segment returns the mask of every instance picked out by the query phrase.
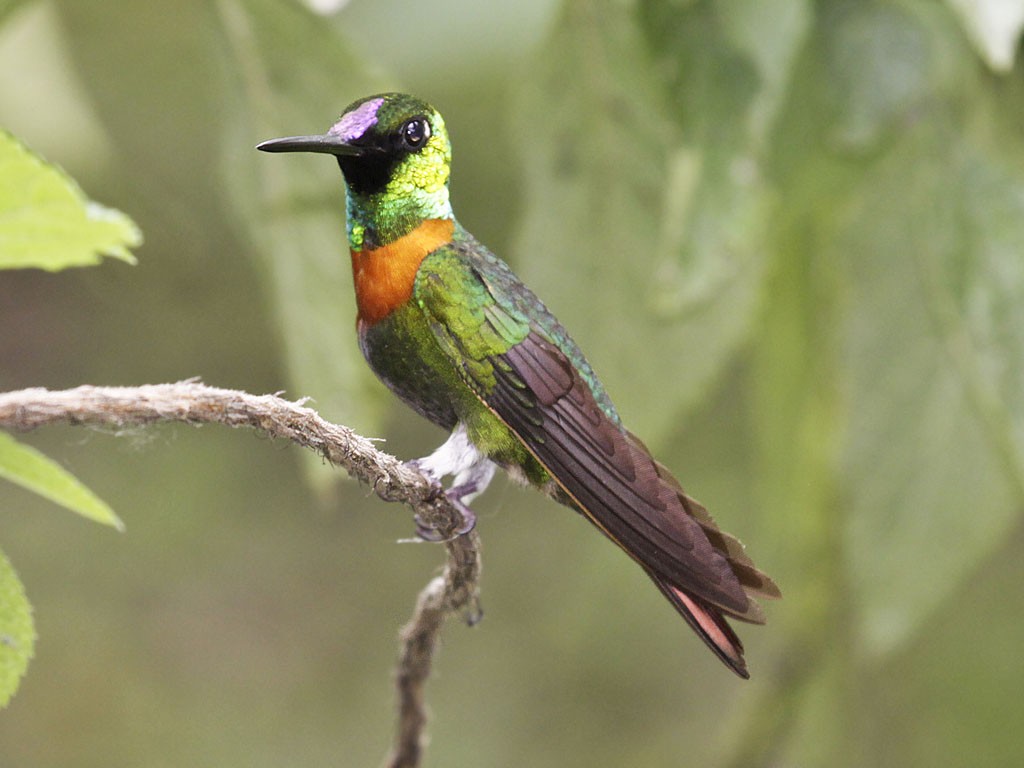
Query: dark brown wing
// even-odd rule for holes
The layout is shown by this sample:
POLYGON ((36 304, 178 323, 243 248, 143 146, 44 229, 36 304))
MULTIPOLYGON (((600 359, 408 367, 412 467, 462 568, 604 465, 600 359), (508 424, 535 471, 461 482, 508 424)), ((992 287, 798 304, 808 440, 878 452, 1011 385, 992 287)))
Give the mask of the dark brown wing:
POLYGON ((646 568, 656 580, 686 591, 735 617, 762 621, 758 606, 750 601, 746 589, 766 596, 778 592, 770 580, 754 568, 736 540, 718 530, 705 510, 682 492, 674 478, 652 458, 643 445, 606 416, 574 366, 556 346, 534 332, 493 361, 496 384, 484 401, 523 441, 584 515, 646 568))
POLYGON ((503 269, 485 274, 450 260, 418 278, 418 298, 442 350, 483 403, 506 424, 550 474, 566 500, 637 561, 696 632, 736 672, 745 676, 741 645, 721 614, 762 623, 762 611, 750 595, 777 596, 778 590, 769 578, 758 572, 735 539, 720 531, 705 510, 683 492, 675 478, 653 459, 642 443, 622 428, 606 400, 600 405, 593 385, 583 378, 590 369, 561 329, 539 304, 530 304, 532 315, 519 303, 526 289, 503 269), (578 354, 575 363, 564 350, 578 354))

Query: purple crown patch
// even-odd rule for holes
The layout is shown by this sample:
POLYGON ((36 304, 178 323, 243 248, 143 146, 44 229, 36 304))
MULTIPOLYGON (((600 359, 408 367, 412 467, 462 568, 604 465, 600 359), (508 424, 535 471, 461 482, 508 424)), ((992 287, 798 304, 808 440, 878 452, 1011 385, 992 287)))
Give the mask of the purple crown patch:
POLYGON ((328 131, 329 135, 335 136, 346 142, 354 141, 364 135, 366 131, 377 123, 377 112, 385 98, 379 97, 367 101, 361 104, 356 108, 344 114, 328 131))

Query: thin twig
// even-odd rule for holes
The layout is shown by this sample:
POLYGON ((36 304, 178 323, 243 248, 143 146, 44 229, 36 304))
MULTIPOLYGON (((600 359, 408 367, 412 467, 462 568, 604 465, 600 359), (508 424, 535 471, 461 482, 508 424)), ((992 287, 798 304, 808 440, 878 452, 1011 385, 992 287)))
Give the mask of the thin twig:
POLYGON ((232 427, 253 427, 272 437, 287 439, 315 451, 373 488, 381 499, 409 504, 423 524, 445 538, 448 557, 443 574, 431 580, 419 596, 411 621, 401 630, 402 647, 396 677, 399 716, 395 744, 386 764, 394 768, 411 768, 420 765, 427 719, 424 691, 441 627, 449 614, 462 611, 470 624, 479 619, 478 584, 480 569, 479 540, 475 532, 451 538, 462 525, 461 513, 421 474, 374 447, 373 442, 344 426, 329 423, 301 402, 292 402, 274 395, 259 395, 211 387, 193 380, 176 383, 133 387, 83 387, 55 392, 40 388, 0 393, 0 428, 20 432, 60 423, 122 429, 162 422, 181 422, 189 424, 217 423, 232 427))

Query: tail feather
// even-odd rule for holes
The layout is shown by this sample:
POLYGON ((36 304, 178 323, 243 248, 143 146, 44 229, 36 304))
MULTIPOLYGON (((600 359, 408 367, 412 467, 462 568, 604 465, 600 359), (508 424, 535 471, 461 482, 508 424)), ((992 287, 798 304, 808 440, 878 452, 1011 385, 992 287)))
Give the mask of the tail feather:
POLYGON ((665 582, 648 569, 645 569, 652 580, 693 630, 716 655, 722 661, 739 676, 749 680, 749 674, 743 654, 744 650, 740 639, 728 624, 720 609, 665 582))
MULTIPOLYGON (((742 543, 732 535, 720 529, 704 507, 678 487, 678 482, 670 483, 677 491, 684 508, 699 524, 714 548, 725 556, 732 570, 748 594, 768 599, 781 599, 781 592, 773 580, 755 566, 747 554, 742 543)), ((667 479, 665 475, 661 475, 663 480, 667 479)), ((659 471, 664 468, 659 464, 659 471)), ((676 479, 669 475, 673 481, 676 479)))
MULTIPOLYGON (((754 598, 777 599, 781 597, 781 592, 773 580, 754 565, 741 542, 729 533, 722 531, 703 505, 688 495, 674 475, 656 459, 654 463, 659 479, 676 493, 685 512, 698 523, 713 548, 725 557, 733 574, 739 582, 749 599, 745 610, 737 611, 725 606, 714 604, 673 585, 645 566, 647 574, 692 629, 719 658, 737 674, 745 679, 750 678, 743 655, 742 642, 726 620, 726 616, 749 623, 762 624, 766 621, 762 608, 754 598)), ((630 432, 627 437, 636 445, 649 454, 642 441, 630 432)))
MULTIPOLYGON (((726 558, 732 571, 748 595, 769 599, 781 599, 781 590, 769 576, 758 569, 746 553, 744 545, 732 535, 720 529, 705 507, 686 493, 677 478, 661 463, 654 459, 655 468, 660 479, 676 493, 686 513, 697 522, 714 548, 726 558)), ((642 441, 634 433, 627 433, 630 440, 650 455, 642 441)), ((739 615, 734 617, 755 623, 764 623, 763 616, 760 620, 739 615)), ((755 612, 760 613, 759 607, 755 612)))
MULTIPOLYGON (((758 569, 747 554, 742 543, 732 535, 720 529, 705 507, 687 494, 675 477, 664 465, 652 459, 659 480, 676 494, 684 512, 697 523, 714 550, 724 557, 731 573, 735 577, 747 600, 742 608, 728 606, 702 598, 683 588, 674 585, 656 572, 639 554, 626 547, 602 529, 603 533, 625 550, 645 571, 650 578, 691 628, 720 660, 742 678, 749 679, 742 642, 729 624, 726 617, 754 624, 765 624, 766 618, 762 608, 755 598, 776 599, 781 597, 781 590, 770 577, 758 569)), ((559 487, 552 487, 551 494, 562 503, 582 513, 578 503, 559 487)), ((634 445, 650 455, 643 443, 633 433, 627 433, 628 438, 634 445)))

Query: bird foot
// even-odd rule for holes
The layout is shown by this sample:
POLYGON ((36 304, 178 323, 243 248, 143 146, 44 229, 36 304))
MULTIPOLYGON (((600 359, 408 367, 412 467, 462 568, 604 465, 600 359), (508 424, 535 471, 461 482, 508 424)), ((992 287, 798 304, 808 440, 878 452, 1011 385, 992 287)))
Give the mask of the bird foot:
POLYGON ((439 489, 441 488, 441 480, 442 476, 435 471, 428 461, 429 457, 414 459, 403 462, 404 466, 424 476, 431 484, 439 489))
POLYGON ((407 466, 417 471, 429 480, 433 489, 432 498, 437 498, 442 492, 461 515, 461 520, 452 532, 440 533, 435 525, 428 524, 420 515, 415 518, 417 533, 422 539, 429 541, 444 541, 466 534, 475 527, 476 517, 468 505, 473 498, 484 491, 495 473, 496 465, 479 452, 469 440, 466 428, 461 422, 455 428, 445 443, 427 457, 406 462, 407 466), (442 478, 453 475, 452 486, 445 491, 441 483, 442 478))
POLYGON ((425 541, 434 542, 448 541, 463 535, 473 530, 476 524, 476 515, 462 499, 479 492, 479 484, 472 481, 444 490, 439 478, 423 460, 409 460, 404 465, 425 476, 430 482, 432 487, 431 498, 436 498, 443 494, 449 502, 461 515, 461 522, 449 536, 441 533, 436 526, 428 522, 419 514, 414 515, 417 536, 425 541))
POLYGON ((443 542, 450 541, 468 533, 473 530, 476 524, 476 516, 474 512, 449 490, 444 492, 448 500, 461 516, 461 521, 450 535, 445 535, 435 526, 427 521, 419 514, 414 515, 414 521, 416 525, 416 533, 419 538, 429 542, 443 542))

